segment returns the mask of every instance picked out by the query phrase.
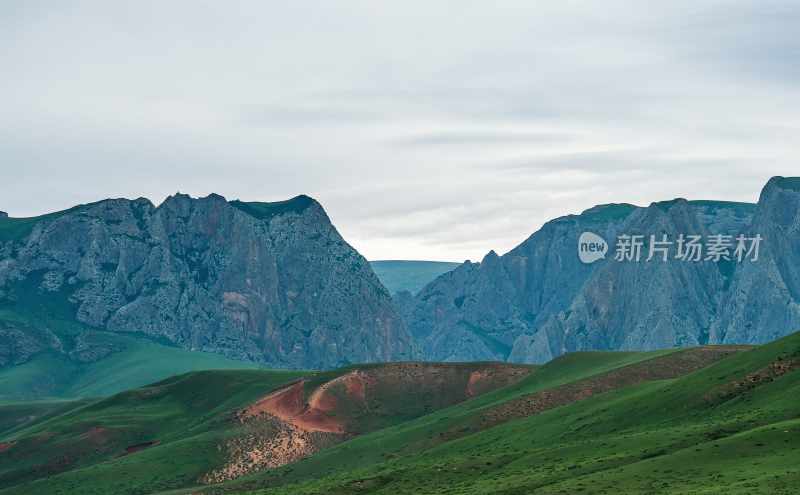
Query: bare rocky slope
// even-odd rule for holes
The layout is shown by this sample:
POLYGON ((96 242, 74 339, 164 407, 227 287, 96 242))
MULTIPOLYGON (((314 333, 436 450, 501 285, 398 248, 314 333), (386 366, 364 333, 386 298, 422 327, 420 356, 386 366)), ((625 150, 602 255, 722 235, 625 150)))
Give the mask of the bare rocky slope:
POLYGON ((91 331, 140 334, 154 340, 188 349, 207 351, 277 367, 304 368, 329 368, 356 362, 403 360, 415 357, 413 342, 387 293, 364 258, 343 240, 320 205, 305 195, 277 203, 230 202, 217 194, 198 199, 177 193, 157 207, 145 199, 110 199, 35 218, 0 217, 0 367, 22 364, 42 352, 57 353, 79 361, 100 359, 114 352, 114 347, 91 331))
POLYGON ((552 220, 521 244, 501 257, 492 251, 479 263, 468 262, 428 284, 415 298, 396 301, 427 359, 440 361, 497 360, 538 363, 575 350, 641 350, 720 343, 766 343, 800 328, 800 178, 775 177, 766 185, 757 204, 677 199, 641 207, 625 204, 600 205, 582 213, 552 220), (614 241, 619 234, 668 235, 673 241, 681 234, 763 236, 758 262, 712 261, 689 262, 673 259, 647 261, 646 245, 640 263, 614 261, 614 241), (577 257, 578 237, 587 230, 608 240, 610 254, 603 260, 584 265, 577 257))

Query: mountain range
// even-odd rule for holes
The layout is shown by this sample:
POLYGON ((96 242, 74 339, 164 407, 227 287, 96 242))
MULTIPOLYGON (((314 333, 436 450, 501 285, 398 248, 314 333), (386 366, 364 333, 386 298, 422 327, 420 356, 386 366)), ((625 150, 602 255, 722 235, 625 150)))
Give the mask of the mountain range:
MULTIPOLYGON (((134 337, 168 347, 196 351, 283 368, 330 368, 350 363, 401 360, 417 356, 414 344, 388 293, 373 272, 368 262, 342 239, 319 203, 305 195, 275 203, 228 201, 217 194, 198 199, 176 193, 157 207, 147 200, 109 199, 34 218, 0 218, 0 371, 50 360, 72 367, 117 359, 132 347, 119 337, 134 337)), ((55 379, 51 375, 36 385, 55 379)))
POLYGON ((800 328, 800 178, 774 177, 765 185, 757 204, 677 199, 639 207, 628 204, 608 204, 553 220, 502 257, 492 251, 479 263, 467 262, 430 283, 412 299, 405 297, 397 302, 426 359, 443 361, 498 360, 540 364, 567 352, 585 350, 644 350, 721 343, 766 343, 800 328), (717 236, 730 235, 732 241, 740 235, 762 238, 757 260, 736 261, 730 248, 728 259, 685 261, 670 255, 666 262, 659 257, 646 262, 647 252, 639 262, 618 262, 610 253, 603 259, 587 265, 578 259, 578 239, 586 231, 610 241, 622 235, 676 239, 683 235, 717 236))
MULTIPOLYGON (((149 381, 179 372, 210 367, 255 366, 301 369, 327 369, 354 363, 417 360, 543 363, 568 352, 586 350, 645 350, 711 344, 753 344, 771 341, 800 328, 800 178, 775 177, 766 184, 757 204, 676 199, 640 207, 628 204, 608 204, 552 220, 507 254, 488 253, 480 263, 466 262, 456 266, 418 262, 378 262, 372 266, 341 237, 320 204, 306 195, 274 203, 231 201, 215 194, 199 199, 176 193, 157 207, 147 200, 109 199, 34 218, 0 217, 0 380, 7 397, 32 386, 29 396, 121 391, 96 384, 98 375, 107 374, 112 362, 134 362, 146 355, 161 356, 164 376, 143 365, 149 381), (757 259, 741 263, 731 259, 691 262, 677 259, 621 262, 613 258, 614 240, 623 235, 664 236, 673 240, 684 234, 763 237, 757 259), (606 257, 588 265, 578 259, 578 240, 587 231, 609 242, 606 257), (392 288, 393 297, 372 269, 392 288), (197 366, 186 355, 199 356, 197 366)), ((130 376, 127 387, 148 383, 130 376)))

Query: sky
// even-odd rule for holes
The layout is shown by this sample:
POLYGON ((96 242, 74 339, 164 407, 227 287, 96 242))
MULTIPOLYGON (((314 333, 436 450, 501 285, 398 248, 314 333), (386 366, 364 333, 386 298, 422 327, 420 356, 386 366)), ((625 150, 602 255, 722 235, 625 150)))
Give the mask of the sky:
POLYGON ((231 200, 276 201, 307 193, 321 202, 343 237, 369 259, 479 260, 491 249, 505 253, 550 219, 609 202, 649 203, 674 198, 754 201, 770 175, 800 175, 800 5, 795 1, 501 1, 225 1, 137 1, 3 0, 0 4, 0 207, 14 217, 31 216, 109 197, 148 197, 156 204, 177 191, 201 197, 215 191, 231 200))

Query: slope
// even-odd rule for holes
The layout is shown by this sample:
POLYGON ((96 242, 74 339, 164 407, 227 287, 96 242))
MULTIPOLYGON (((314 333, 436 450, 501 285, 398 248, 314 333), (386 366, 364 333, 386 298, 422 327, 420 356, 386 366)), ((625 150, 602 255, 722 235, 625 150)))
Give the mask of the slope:
POLYGON ((397 363, 346 368, 328 372, 224 371, 197 372, 170 379, 80 407, 65 414, 19 429, 4 440, 0 458, 0 487, 7 487, 7 493, 144 493, 230 479, 267 468, 287 464, 358 435, 406 421, 519 381, 529 373, 530 367, 492 363, 458 364, 397 363))
POLYGON ((314 462, 315 457, 297 464, 300 476, 287 471, 264 474, 230 489, 235 492, 267 493, 254 487, 270 486, 269 494, 366 493, 457 493, 462 494, 511 493, 795 493, 800 483, 800 454, 796 447, 800 438, 800 349, 800 333, 751 351, 739 352, 681 377, 641 382, 583 398, 484 429, 459 427, 459 435, 434 442, 437 432, 452 430, 451 426, 439 427, 438 422, 446 422, 450 411, 442 411, 436 421, 428 422, 428 442, 414 438, 415 431, 399 428, 382 431, 336 447, 340 457, 346 452, 362 462, 335 461, 334 448, 327 453, 327 466, 319 465, 309 473, 301 464, 314 462), (385 443, 394 443, 395 447, 387 449, 385 443))

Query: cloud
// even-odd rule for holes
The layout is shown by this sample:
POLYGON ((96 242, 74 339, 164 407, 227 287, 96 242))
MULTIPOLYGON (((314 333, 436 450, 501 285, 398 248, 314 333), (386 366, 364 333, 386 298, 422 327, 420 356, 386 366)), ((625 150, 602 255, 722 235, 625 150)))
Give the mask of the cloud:
POLYGON ((481 259, 487 250, 507 251, 551 218, 610 202, 644 203, 677 197, 754 201, 770 175, 792 175, 799 157, 794 137, 800 129, 799 40, 795 33, 800 14, 791 0, 730 2, 683 0, 659 3, 610 0, 600 5, 573 2, 512 0, 498 4, 450 1, 381 3, 353 0, 326 2, 239 1, 234 7, 223 3, 90 1, 78 3, 14 0, 0 3, 0 179, 5 187, 0 208, 18 216, 38 214, 109 196, 150 197, 155 203, 178 190, 201 196, 215 191, 230 198, 278 201, 304 192, 320 200, 346 238, 369 258, 481 259))

